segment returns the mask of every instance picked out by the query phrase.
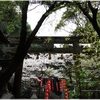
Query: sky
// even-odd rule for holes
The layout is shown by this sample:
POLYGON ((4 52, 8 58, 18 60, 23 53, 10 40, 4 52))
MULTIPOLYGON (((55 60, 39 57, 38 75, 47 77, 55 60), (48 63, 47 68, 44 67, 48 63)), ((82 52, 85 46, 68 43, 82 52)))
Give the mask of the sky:
MULTIPOLYGON (((47 18, 45 20, 39 30, 37 34, 37 36, 67 36, 71 33, 69 32, 75 30, 76 26, 75 24, 71 23, 71 22, 62 29, 58 30, 59 31, 54 31, 56 26, 59 22, 60 18, 61 20, 62 13, 66 10, 64 8, 60 10, 53 13, 47 18)), ((33 4, 29 6, 27 16, 28 16, 27 21, 30 25, 32 30, 34 29, 37 23, 41 17, 44 12, 45 12, 47 8, 42 5, 42 6, 38 4, 33 4)))

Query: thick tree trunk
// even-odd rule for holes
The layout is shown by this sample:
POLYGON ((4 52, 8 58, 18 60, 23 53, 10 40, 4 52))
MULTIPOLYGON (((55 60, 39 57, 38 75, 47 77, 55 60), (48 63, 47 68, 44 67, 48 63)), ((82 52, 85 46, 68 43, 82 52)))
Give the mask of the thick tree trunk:
POLYGON ((25 45, 25 37, 27 36, 24 36, 25 31, 26 32, 25 28, 26 26, 22 24, 27 24, 25 23, 27 20, 27 10, 28 9, 24 9, 29 7, 28 6, 28 4, 24 5, 24 7, 26 7, 22 9, 22 23, 21 36, 20 34, 21 38, 20 36, 20 42, 15 55, 14 58, 11 63, 7 70, 0 76, 0 92, 2 89, 6 84, 9 80, 13 73, 17 70, 19 65, 20 65, 24 58, 27 53, 28 50, 37 32, 41 26, 43 22, 46 18, 51 12, 54 8, 56 4, 56 2, 53 3, 55 4, 52 4, 49 8, 43 15, 39 21, 37 25, 30 36, 25 45))
POLYGON ((21 64, 15 73, 15 75, 13 87, 13 92, 12 92, 14 96, 14 98, 20 98, 21 87, 21 83, 22 73, 23 63, 21 63, 21 64))
POLYGON ((18 67, 23 60, 24 58, 23 52, 23 48, 25 41, 26 34, 24 33, 27 33, 26 29, 27 15, 27 11, 29 2, 23 2, 22 5, 23 3, 22 10, 22 22, 21 31, 20 40, 17 50, 13 59, 11 63, 8 67, 8 68, 0 77, 0 92, 2 89, 6 84, 9 80, 12 75, 18 68, 18 67))

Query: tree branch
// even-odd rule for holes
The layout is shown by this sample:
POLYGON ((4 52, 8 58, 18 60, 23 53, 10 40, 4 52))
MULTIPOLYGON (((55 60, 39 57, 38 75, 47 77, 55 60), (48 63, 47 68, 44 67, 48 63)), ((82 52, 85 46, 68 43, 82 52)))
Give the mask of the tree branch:
POLYGON ((15 55, 10 65, 9 65, 7 70, 1 75, 0 76, 0 92, 9 80, 13 74, 18 68, 20 64, 23 60, 25 56, 26 55, 29 48, 35 36, 43 22, 46 18, 52 11, 54 8, 56 4, 56 0, 52 6, 50 6, 50 8, 46 11, 48 12, 44 13, 40 20, 39 19, 38 23, 30 36, 25 45, 24 45, 26 34, 27 33, 24 34, 25 31, 26 33, 26 26, 27 14, 27 10, 26 9, 28 8, 28 4, 25 4, 24 7, 26 7, 21 10, 25 10, 21 12, 23 13, 22 16, 22 24, 21 35, 19 36, 21 36, 20 40, 20 44, 18 45, 20 45, 17 50, 15 55), (21 44, 25 46, 21 47, 21 44), (25 13, 25 17, 24 15, 25 13))
POLYGON ((6 71, 0 75, 0 90, 1 92, 3 88, 7 83, 13 74, 17 69, 22 61, 23 61, 24 57, 23 52, 24 51, 23 46, 24 45, 27 33, 26 28, 27 14, 28 5, 29 3, 28 2, 24 2, 24 4, 22 8, 22 21, 21 32, 19 45, 16 52, 14 57, 10 64, 9 66, 8 64, 8 67, 6 71))
POLYGON ((88 2, 91 10, 92 10, 93 18, 91 17, 87 11, 86 12, 84 8, 82 8, 82 6, 78 3, 79 10, 80 9, 83 13, 89 20, 95 30, 99 36, 100 38, 100 28, 98 24, 96 19, 97 13, 98 10, 96 8, 94 11, 94 9, 91 4, 91 3, 88 2))
POLYGON ((92 6, 90 1, 88 1, 88 5, 93 15, 93 20, 96 20, 98 9, 93 8, 93 6, 92 6))
POLYGON ((27 2, 23 2, 22 5, 22 20, 21 24, 22 22, 21 27, 20 39, 19 46, 25 45, 24 44, 26 40, 27 30, 26 24, 27 22, 27 13, 29 2, 28 0, 27 2))
POLYGON ((91 22, 94 20, 92 18, 86 10, 87 9, 84 9, 78 2, 77 4, 79 8, 83 13, 90 21, 91 22))
POLYGON ((41 5, 38 5, 33 8, 28 10, 28 12, 33 10, 39 6, 41 5))
POLYGON ((56 2, 55 0, 54 4, 52 4, 48 10, 43 14, 41 18, 38 22, 38 23, 35 28, 32 32, 27 41, 25 45, 25 49, 24 47, 25 51, 27 51, 31 44, 36 34, 41 26, 43 22, 47 17, 53 10, 55 8, 56 2))

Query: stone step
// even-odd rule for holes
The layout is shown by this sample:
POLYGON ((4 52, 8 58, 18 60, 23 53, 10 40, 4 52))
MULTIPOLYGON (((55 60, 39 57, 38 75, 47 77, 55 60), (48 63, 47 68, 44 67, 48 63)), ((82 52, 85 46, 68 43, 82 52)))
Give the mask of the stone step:
POLYGON ((10 93, 6 93, 2 95, 1 99, 13 99, 14 97, 14 95, 10 93))
POLYGON ((34 93, 33 93, 30 99, 37 99, 37 95, 34 93))

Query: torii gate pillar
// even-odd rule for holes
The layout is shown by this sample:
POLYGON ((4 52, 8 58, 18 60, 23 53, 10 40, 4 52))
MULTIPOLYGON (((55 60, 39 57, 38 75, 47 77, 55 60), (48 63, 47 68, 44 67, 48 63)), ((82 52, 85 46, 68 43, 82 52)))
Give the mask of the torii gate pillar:
POLYGON ((81 62, 78 60, 76 60, 80 57, 80 53, 77 53, 79 46, 79 45, 78 41, 77 41, 73 43, 73 48, 75 52, 76 53, 73 53, 74 67, 76 78, 76 82, 78 89, 75 90, 79 90, 75 92, 79 92, 78 93, 81 97, 81 90, 80 77, 81 66, 81 62))

